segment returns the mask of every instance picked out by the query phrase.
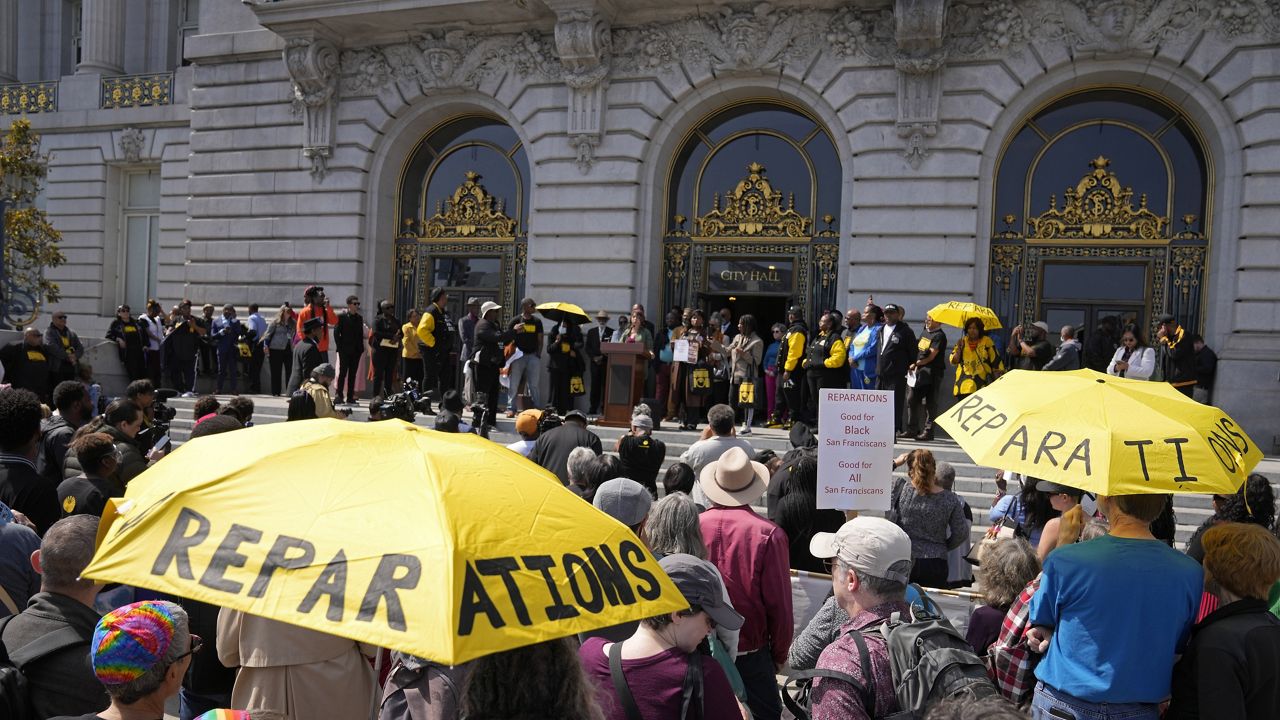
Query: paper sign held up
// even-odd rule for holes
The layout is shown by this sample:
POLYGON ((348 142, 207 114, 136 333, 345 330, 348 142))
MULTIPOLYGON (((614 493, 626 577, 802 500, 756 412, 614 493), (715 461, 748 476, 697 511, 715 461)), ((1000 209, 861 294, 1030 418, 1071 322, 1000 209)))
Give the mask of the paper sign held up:
POLYGON ((820 398, 819 413, 818 491, 817 507, 821 509, 862 510, 889 510, 891 500, 894 427, 893 391, 824 389, 820 398))

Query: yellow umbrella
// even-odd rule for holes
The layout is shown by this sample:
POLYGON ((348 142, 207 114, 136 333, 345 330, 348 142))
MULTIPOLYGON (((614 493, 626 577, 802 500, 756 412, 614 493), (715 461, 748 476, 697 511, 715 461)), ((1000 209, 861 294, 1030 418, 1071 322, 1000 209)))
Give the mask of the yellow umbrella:
POLYGON ((85 575, 103 582, 119 582, 190 598, 452 664, 507 649, 687 608, 687 603, 632 531, 571 493, 554 476, 515 453, 476 436, 438 433, 398 421, 363 423, 326 419, 266 425, 192 440, 132 481, 114 519, 85 575))
POLYGON ((960 328, 964 328, 964 323, 975 317, 982 320, 985 330, 1001 329, 1002 325, 998 316, 989 308, 969 302, 951 301, 934 306, 927 314, 935 320, 940 323, 960 328))
POLYGON ((1234 493, 1263 456, 1260 450, 1239 425, 1219 408, 1196 403, 1165 383, 1117 378, 1086 369, 1067 372, 1011 371, 995 382, 960 401, 937 421, 978 464, 1012 470, 1091 492, 1111 495, 1153 493, 1234 493))
POLYGON ((546 318, 557 323, 567 321, 579 325, 588 322, 590 319, 587 313, 581 307, 571 303, 563 302, 548 302, 536 306, 536 310, 546 318))

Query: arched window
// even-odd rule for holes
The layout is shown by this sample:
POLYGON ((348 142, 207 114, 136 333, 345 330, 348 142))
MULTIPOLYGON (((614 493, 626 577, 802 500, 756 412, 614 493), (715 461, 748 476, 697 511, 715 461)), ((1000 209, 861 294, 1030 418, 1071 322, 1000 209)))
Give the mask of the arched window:
POLYGON ((994 224, 991 257, 991 303, 1008 325, 1043 319, 1054 329, 1071 323, 1089 334, 1107 316, 1148 329, 1154 317, 1165 312, 1176 314, 1184 325, 1198 331, 1202 314, 1202 289, 1207 253, 1212 171, 1199 134, 1189 118, 1170 102, 1135 89, 1113 88, 1077 92, 1053 101, 1026 118, 1007 140, 997 166, 993 207, 994 224))
POLYGON ((468 299, 493 300, 510 309, 523 291, 525 240, 530 183, 527 154, 516 132, 503 121, 490 116, 477 115, 455 118, 430 131, 406 158, 397 196, 397 213, 402 230, 396 242, 394 293, 404 315, 410 307, 424 308, 431 288, 440 287, 449 290, 449 312, 459 318, 468 299))
POLYGON ((750 312, 762 321, 785 316, 785 305, 796 301, 813 311, 834 307, 839 208, 842 176, 838 155, 829 134, 810 114, 792 106, 769 102, 746 102, 726 107, 703 119, 684 139, 673 160, 666 184, 664 255, 664 306, 693 305, 715 310, 728 305, 736 316, 750 312))

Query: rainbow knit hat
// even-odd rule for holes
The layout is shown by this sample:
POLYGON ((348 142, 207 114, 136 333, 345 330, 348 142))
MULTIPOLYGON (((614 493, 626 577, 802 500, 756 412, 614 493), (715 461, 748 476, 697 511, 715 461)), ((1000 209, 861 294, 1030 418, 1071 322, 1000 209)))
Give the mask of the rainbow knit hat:
POLYGON ((107 612, 97 624, 91 645, 93 668, 98 679, 106 686, 118 686, 137 679, 163 661, 168 651, 176 630, 174 611, 180 609, 176 604, 164 601, 140 601, 107 612))
POLYGON ((223 709, 210 710, 195 718, 195 720, 251 720, 251 716, 247 711, 223 709))

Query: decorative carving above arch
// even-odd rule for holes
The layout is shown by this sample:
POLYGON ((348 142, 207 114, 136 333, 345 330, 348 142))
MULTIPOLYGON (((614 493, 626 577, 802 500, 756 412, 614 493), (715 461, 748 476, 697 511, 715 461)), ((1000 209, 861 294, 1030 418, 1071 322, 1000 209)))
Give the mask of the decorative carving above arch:
POLYGON ((722 207, 721 195, 716 193, 712 210, 696 220, 699 237, 711 238, 734 237, 775 239, 780 238, 808 239, 811 220, 798 213, 794 207, 794 195, 789 195, 784 208, 782 193, 774 189, 766 176, 766 167, 754 161, 747 168, 748 174, 733 190, 725 194, 722 207))
POLYGON ((467 171, 465 180, 453 193, 450 198, 439 203, 435 214, 423 223, 423 237, 432 240, 447 239, 515 240, 518 225, 517 221, 505 214, 503 201, 492 196, 480 183, 481 176, 473 171, 467 171))
POLYGON ((1164 230, 1170 218, 1158 215, 1147 208, 1147 197, 1144 192, 1139 198, 1139 207, 1135 210, 1132 203, 1133 188, 1122 186, 1115 173, 1108 170, 1110 162, 1106 157, 1099 156, 1088 163, 1093 170, 1084 176, 1074 188, 1067 188, 1064 195, 1064 207, 1059 210, 1056 195, 1050 197, 1050 208, 1036 217, 1028 218, 1028 240, 1035 241, 1074 239, 1086 240, 1169 242, 1164 230))

